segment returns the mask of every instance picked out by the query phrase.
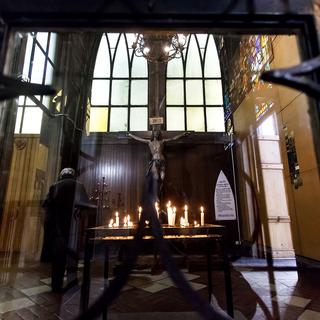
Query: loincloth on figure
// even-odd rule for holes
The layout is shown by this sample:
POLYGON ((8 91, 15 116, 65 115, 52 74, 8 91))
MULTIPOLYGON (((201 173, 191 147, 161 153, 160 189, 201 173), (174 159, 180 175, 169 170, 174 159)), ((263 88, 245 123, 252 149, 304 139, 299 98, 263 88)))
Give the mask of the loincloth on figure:
POLYGON ((161 171, 165 171, 165 160, 161 159, 152 159, 149 163, 148 169, 146 175, 150 175, 148 174, 150 173, 153 166, 154 166, 159 174, 161 171))

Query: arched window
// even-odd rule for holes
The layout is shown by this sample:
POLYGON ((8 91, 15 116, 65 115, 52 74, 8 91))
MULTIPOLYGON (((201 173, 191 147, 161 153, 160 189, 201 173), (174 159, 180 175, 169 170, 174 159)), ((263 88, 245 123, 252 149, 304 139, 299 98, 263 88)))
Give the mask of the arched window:
MULTIPOLYGON (((55 65, 56 37, 56 33, 38 32, 32 32, 27 34, 26 47, 23 67, 22 78, 33 83, 44 84, 52 84, 55 65)), ((18 102, 19 106, 18 107, 15 129, 15 133, 30 134, 40 134, 43 112, 38 106, 41 104, 48 108, 50 103, 51 96, 34 96, 30 97, 24 96, 20 96, 18 102)))
POLYGON ((92 84, 91 99, 90 121, 89 132, 139 131, 143 131, 147 130, 148 109, 148 68, 146 60, 141 57, 136 57, 131 46, 135 39, 135 34, 113 33, 107 33, 102 36, 97 55, 92 84))
POLYGON ((166 130, 171 131, 188 130, 202 132, 225 132, 222 88, 220 66, 214 38, 212 34, 189 34, 187 41, 187 45, 184 51, 182 59, 174 59, 168 62, 167 68, 166 93, 166 130))

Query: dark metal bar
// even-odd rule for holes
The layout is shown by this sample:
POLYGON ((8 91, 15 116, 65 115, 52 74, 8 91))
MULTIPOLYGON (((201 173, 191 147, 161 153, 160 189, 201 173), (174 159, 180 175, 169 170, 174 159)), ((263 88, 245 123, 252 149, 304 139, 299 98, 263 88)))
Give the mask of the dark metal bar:
POLYGON ((80 309, 82 313, 86 311, 88 308, 89 300, 90 280, 91 280, 90 273, 90 262, 93 252, 93 244, 90 240, 91 232, 87 230, 86 232, 85 239, 85 248, 84 261, 83 280, 81 288, 80 305, 80 309))
MULTIPOLYGON (((109 271, 109 247, 107 243, 105 245, 104 268, 104 289, 106 289, 109 285, 108 281, 109 271)), ((108 305, 106 305, 104 311, 103 309, 102 317, 103 315, 103 320, 107 320, 107 317, 108 305)))
POLYGON ((212 292, 212 269, 211 256, 210 243, 207 243, 207 248, 206 246, 207 254, 207 270, 208 288, 208 300, 210 304, 212 292))
POLYGON ((225 237, 223 237, 221 242, 223 258, 223 265, 225 284, 225 292, 226 296, 227 310, 228 314, 232 317, 234 316, 233 303, 232 289, 231 276, 230 264, 228 255, 225 242, 225 237))

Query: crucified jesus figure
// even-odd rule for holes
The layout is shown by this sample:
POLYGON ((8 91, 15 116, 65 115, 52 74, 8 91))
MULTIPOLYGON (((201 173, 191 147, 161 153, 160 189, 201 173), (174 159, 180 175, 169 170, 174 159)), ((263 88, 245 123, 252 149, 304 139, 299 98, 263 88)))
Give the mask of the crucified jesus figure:
POLYGON ((176 140, 189 134, 187 131, 174 137, 169 139, 161 139, 161 131, 153 131, 152 134, 151 139, 144 139, 140 137, 134 135, 128 132, 128 136, 138 141, 148 144, 152 157, 151 162, 150 160, 147 175, 151 173, 153 179, 158 182, 161 190, 165 175, 165 158, 163 152, 164 144, 171 141, 176 140))

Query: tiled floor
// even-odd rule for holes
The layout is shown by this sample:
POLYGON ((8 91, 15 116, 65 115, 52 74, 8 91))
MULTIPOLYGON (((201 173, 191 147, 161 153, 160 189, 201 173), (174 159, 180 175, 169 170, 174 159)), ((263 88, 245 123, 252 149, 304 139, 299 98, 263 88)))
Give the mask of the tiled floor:
MULTIPOLYGON (((244 264, 236 263, 232 273, 232 279, 235 319, 241 320, 249 319, 320 320, 320 269, 306 269, 297 271, 281 266, 271 269, 262 264, 250 265, 250 261, 244 264)), ((31 264, 22 268, 14 267, 1 271, 0 302, 0 319, 10 320, 19 319, 43 319, 47 320, 58 319, 74 319, 79 311, 80 287, 74 287, 63 294, 52 293, 50 289, 49 266, 45 264, 31 264)), ((149 269, 134 270, 120 295, 109 308, 109 319, 113 320, 132 319, 162 319, 179 320, 200 319, 191 306, 184 298, 165 271, 157 275, 151 275, 149 269)), ((181 269, 185 276, 193 287, 203 299, 207 299, 207 275, 205 271, 191 271, 181 269)), ((94 301, 101 293, 104 287, 104 282, 102 276, 102 265, 97 261, 93 264, 90 301, 94 301)), ((213 292, 221 309, 225 309, 224 276, 222 271, 213 270, 213 292)), ((82 269, 80 268, 80 279, 82 269)))

